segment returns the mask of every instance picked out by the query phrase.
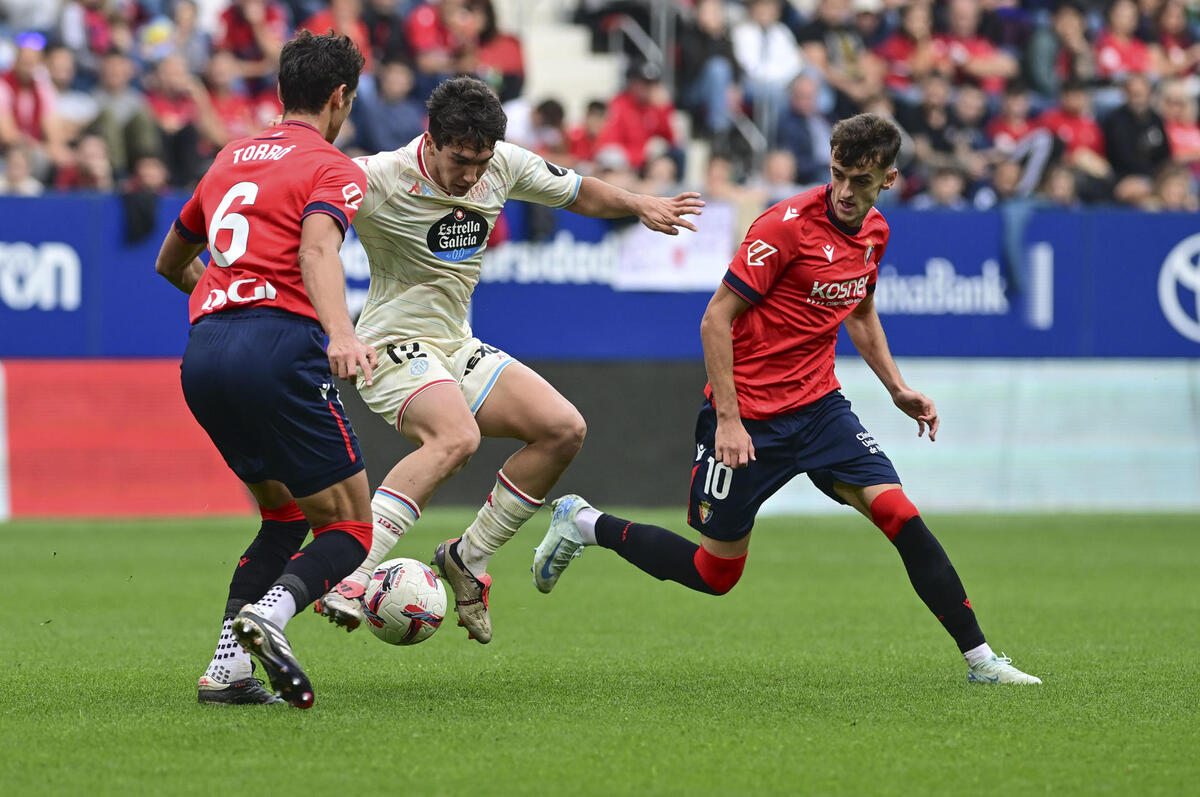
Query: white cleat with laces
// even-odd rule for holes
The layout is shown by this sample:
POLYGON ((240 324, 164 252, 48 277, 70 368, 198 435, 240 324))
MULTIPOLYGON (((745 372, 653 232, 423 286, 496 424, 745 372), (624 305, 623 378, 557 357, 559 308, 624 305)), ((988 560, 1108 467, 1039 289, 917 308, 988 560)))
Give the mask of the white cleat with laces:
POLYGON ((1000 683, 1023 684, 1042 684, 1041 679, 1023 672, 1011 665, 1011 658, 1002 654, 998 656, 994 654, 977 664, 969 667, 967 677, 968 683, 1000 683))

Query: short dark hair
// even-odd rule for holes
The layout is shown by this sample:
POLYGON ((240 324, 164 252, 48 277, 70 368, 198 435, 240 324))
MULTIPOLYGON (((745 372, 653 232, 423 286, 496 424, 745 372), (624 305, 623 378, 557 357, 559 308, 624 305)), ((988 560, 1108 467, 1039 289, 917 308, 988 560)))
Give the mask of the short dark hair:
POLYGON ((346 84, 348 94, 356 90, 365 61, 362 54, 350 38, 333 34, 315 35, 305 29, 283 46, 280 57, 279 72, 280 93, 285 112, 317 113, 321 110, 339 85, 346 84))
POLYGON ((480 149, 489 149, 505 137, 507 118, 498 97, 487 84, 475 77, 461 76, 444 81, 435 88, 427 102, 429 121, 429 131, 434 143, 439 149, 449 144, 465 145, 480 149))
POLYGON ((876 114, 863 113, 840 121, 834 126, 830 141, 832 157, 842 165, 850 168, 882 166, 887 169, 894 163, 901 145, 901 137, 898 129, 894 123, 876 114))

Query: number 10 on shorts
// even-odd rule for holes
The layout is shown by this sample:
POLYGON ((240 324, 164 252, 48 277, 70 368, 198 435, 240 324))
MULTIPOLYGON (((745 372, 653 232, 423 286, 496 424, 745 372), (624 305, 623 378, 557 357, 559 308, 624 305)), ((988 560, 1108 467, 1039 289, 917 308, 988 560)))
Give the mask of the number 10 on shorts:
POLYGON ((707 459, 707 466, 704 485, 704 493, 715 499, 721 500, 728 496, 733 476, 733 469, 709 455, 707 459))

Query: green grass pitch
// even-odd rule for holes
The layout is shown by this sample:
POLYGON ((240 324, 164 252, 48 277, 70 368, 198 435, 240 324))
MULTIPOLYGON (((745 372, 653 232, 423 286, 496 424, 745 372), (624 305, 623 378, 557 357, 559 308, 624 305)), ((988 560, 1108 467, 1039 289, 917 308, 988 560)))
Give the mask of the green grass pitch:
MULTIPOLYGON (((768 518, 758 524, 745 576, 730 595, 716 599, 648 578, 606 550, 594 549, 575 562, 551 596, 538 594, 529 580, 529 558, 548 521, 544 511, 492 562, 494 642, 480 647, 450 620, 431 640, 412 648, 387 647, 363 629, 349 636, 308 611, 288 626, 291 638, 317 689, 315 708, 199 706, 194 687, 212 652, 231 568, 255 529, 251 521, 18 522, 0 526, 7 599, 0 620, 0 794, 396 794, 409 795, 640 794, 1081 794, 1195 794, 1200 773, 1200 620, 1200 516, 937 516, 929 520, 960 572, 991 644, 1046 681, 1042 687, 968 686, 958 651, 911 591, 898 557, 878 532, 858 517, 768 518)), ((427 560, 436 542, 463 529, 471 512, 433 509, 395 552, 427 560)), ((680 512, 641 512, 638 519, 681 527, 680 512)))

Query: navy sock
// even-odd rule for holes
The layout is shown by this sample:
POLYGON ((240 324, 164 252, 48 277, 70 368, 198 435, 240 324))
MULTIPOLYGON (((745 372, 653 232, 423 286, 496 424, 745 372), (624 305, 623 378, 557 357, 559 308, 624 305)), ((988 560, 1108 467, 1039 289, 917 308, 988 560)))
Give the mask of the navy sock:
POLYGON ((962 653, 983 644, 985 640, 961 581, 943 548, 918 515, 907 520, 892 542, 900 554, 911 582, 919 596, 951 635, 962 653))
POLYGON ((262 598, 284 570, 289 560, 300 548, 309 531, 307 520, 283 521, 264 519, 256 537, 240 558, 230 583, 224 618, 233 618, 245 604, 255 602, 262 598))
POLYGON ((297 612, 328 591, 341 580, 354 571, 356 567, 364 561, 368 552, 359 539, 350 533, 339 528, 324 527, 320 535, 302 550, 293 556, 276 582, 291 592, 296 602, 297 612))
POLYGON ((650 575, 660 580, 671 580, 697 591, 712 595, 719 594, 706 583, 696 568, 694 559, 699 546, 687 539, 664 528, 627 521, 608 514, 601 514, 596 523, 596 540, 599 545, 613 550, 622 557, 650 575))

